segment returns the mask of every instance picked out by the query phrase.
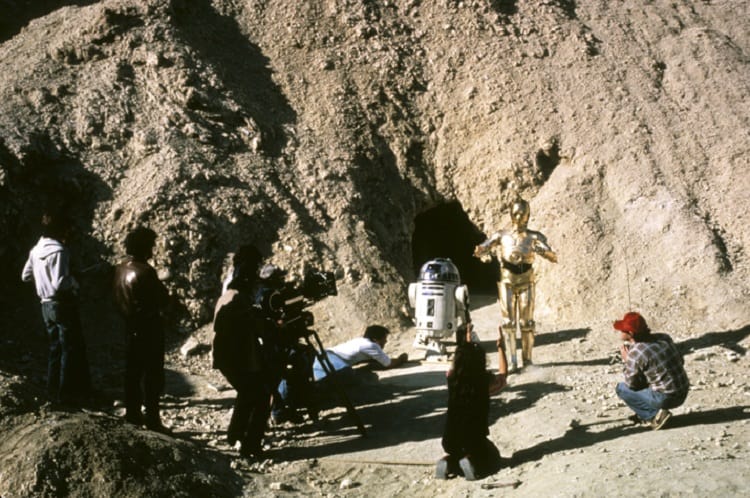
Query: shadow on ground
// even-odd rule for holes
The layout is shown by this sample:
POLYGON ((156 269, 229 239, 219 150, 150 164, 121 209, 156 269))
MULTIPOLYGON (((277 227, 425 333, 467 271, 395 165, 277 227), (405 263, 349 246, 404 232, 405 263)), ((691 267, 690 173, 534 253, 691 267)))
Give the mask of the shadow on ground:
MULTIPOLYGON (((561 436, 555 439, 541 442, 534 446, 515 452, 510 461, 511 465, 516 466, 529 462, 535 461, 553 453, 584 448, 627 435, 652 430, 644 426, 628 425, 612 427, 598 432, 589 431, 589 429, 597 425, 611 423, 611 420, 571 427, 561 436)), ((670 421, 668 426, 661 430, 667 430, 690 426, 726 423, 750 418, 747 406, 734 407, 717 409, 674 416, 670 421)))
MULTIPOLYGON (((344 388, 367 430, 367 437, 360 437, 352 417, 342 411, 325 418, 316 424, 295 427, 290 436, 299 439, 314 438, 321 443, 311 446, 302 445, 280 449, 273 457, 289 461, 367 451, 400 445, 404 443, 438 440, 442 437, 447 401, 447 390, 444 370, 413 373, 405 373, 384 378, 379 382, 369 376, 373 373, 357 372, 357 382, 344 388)), ((511 413, 518 413, 530 408, 546 395, 566 390, 562 385, 538 382, 508 387, 504 392, 513 393, 514 397, 509 402, 493 397, 489 417, 489 425, 494 424, 498 419, 511 413)))
POLYGON ((750 325, 747 325, 737 330, 718 332, 709 332, 699 337, 679 342, 678 346, 682 353, 685 354, 700 349, 708 348, 714 346, 721 346, 742 355, 746 354, 747 350, 738 344, 750 335, 750 325))

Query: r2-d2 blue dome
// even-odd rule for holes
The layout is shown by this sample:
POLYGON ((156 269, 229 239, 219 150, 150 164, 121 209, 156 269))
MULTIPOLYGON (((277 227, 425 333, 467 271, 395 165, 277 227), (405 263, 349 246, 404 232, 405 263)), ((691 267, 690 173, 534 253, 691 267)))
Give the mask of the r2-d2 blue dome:
POLYGON ((448 258, 436 258, 423 264, 420 270, 418 282, 409 284, 408 294, 411 307, 415 309, 415 324, 417 333, 414 344, 415 348, 427 350, 427 354, 433 353, 446 354, 444 341, 451 341, 455 339, 456 329, 467 321, 469 302, 468 290, 465 285, 461 285, 459 271, 453 262, 448 258))

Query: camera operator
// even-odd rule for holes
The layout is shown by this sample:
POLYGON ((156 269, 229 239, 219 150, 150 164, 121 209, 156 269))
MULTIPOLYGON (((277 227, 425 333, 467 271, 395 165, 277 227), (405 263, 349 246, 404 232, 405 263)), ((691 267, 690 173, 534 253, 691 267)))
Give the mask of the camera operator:
POLYGON ((286 271, 268 263, 260 271, 260 278, 256 298, 256 303, 262 311, 264 317, 275 330, 277 354, 280 370, 280 380, 274 393, 271 416, 273 421, 277 424, 287 421, 298 423, 303 421, 297 411, 298 407, 305 407, 311 420, 317 420, 317 410, 312 388, 312 363, 316 353, 310 344, 301 342, 305 329, 303 323, 296 323, 300 316, 294 316, 294 325, 285 324, 285 319, 290 319, 287 301, 301 298, 293 284, 285 282, 286 271))
POLYGON ((219 369, 236 391, 237 396, 227 433, 227 440, 232 447, 239 440, 241 444, 240 455, 247 458, 262 459, 262 440, 267 424, 270 408, 270 400, 278 382, 278 368, 275 356, 274 333, 256 301, 258 286, 257 270, 262 260, 260 252, 253 247, 244 249, 242 258, 234 262, 233 276, 227 290, 217 302, 214 321, 213 367, 219 369))

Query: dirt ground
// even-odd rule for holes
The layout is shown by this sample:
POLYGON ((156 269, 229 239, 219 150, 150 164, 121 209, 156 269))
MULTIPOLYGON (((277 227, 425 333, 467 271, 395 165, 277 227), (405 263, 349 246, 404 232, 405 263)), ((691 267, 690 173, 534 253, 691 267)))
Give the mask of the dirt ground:
MULTIPOLYGON (((142 469, 161 454, 184 455, 174 461, 192 470, 176 472, 173 463, 165 464, 163 477, 172 476, 171 492, 188 496, 508 496, 685 496, 742 496, 750 477, 747 463, 750 450, 750 390, 746 377, 750 328, 721 331, 673 331, 664 324, 652 323, 653 329, 669 331, 685 354, 692 390, 684 406, 673 410, 674 418, 660 432, 632 425, 627 419, 630 413, 614 394, 614 386, 622 374, 610 318, 597 323, 560 325, 540 324, 534 353, 535 363, 510 376, 509 386, 492 399, 489 424, 491 439, 502 452, 503 469, 474 483, 459 477, 445 481, 434 479, 434 463, 442 454, 440 443, 446 406, 445 363, 412 361, 401 368, 383 371, 358 368, 355 382, 344 387, 368 433, 363 438, 337 398, 324 405, 320 421, 271 427, 266 438, 267 460, 249 463, 223 440, 234 393, 216 371, 211 370, 208 349, 199 347, 197 354, 186 358, 176 351, 169 358, 163 415, 174 436, 158 435, 122 424, 119 385, 106 385, 104 397, 116 400, 84 412, 58 412, 44 405, 35 416, 5 427, 4 450, 12 449, 0 466, 0 492, 3 497, 59 494, 60 486, 41 470, 50 466, 41 455, 56 454, 42 440, 56 427, 95 427, 100 434, 100 453, 79 448, 89 456, 85 466, 111 473, 116 458, 111 452, 126 440, 142 442, 147 451, 133 454, 142 469), (16 455, 21 444, 34 451, 22 463, 16 455), (38 476, 30 481, 27 472, 36 465, 38 476), (25 490, 12 486, 25 482, 25 490)), ((494 342, 499 307, 489 295, 474 299, 473 319, 493 369, 497 363, 494 342)), ((70 496, 102 496, 109 488, 76 482, 66 475, 70 496)), ((386 349, 392 353, 409 350, 414 330, 395 332, 386 349)), ((153 476, 146 472, 137 491, 164 493, 163 488, 147 488, 153 476)), ((195 335, 203 344, 211 336, 195 335)), ((118 487, 128 495, 126 483, 118 487)))
MULTIPOLYGON (((739 356, 750 345, 749 330, 682 333, 671 331, 683 351, 694 388, 684 406, 674 410, 675 415, 666 428, 657 432, 633 426, 626 418, 631 414, 614 394, 614 386, 621 376, 616 337, 607 318, 600 323, 553 327, 543 323, 537 338, 535 364, 510 377, 510 386, 493 398, 490 415, 490 437, 502 453, 504 469, 475 483, 458 478, 446 482, 434 479, 434 461, 443 454, 440 445, 446 401, 445 365, 411 363, 407 367, 378 373, 379 380, 350 393, 368 430, 368 438, 360 438, 345 417, 325 430, 300 437, 296 430, 275 453, 280 461, 314 457, 329 476, 352 480, 357 487, 340 494, 355 496, 581 496, 706 495, 741 496, 750 476, 746 462, 750 448, 748 387, 744 374, 747 359, 739 356)), ((493 351, 499 307, 490 298, 483 298, 472 315, 487 351, 493 351)), ((317 493, 317 489, 298 487, 300 493, 317 493)), ((489 355, 493 368, 497 363, 496 354, 489 355)), ((281 474, 280 481, 285 483, 290 474, 281 474)))

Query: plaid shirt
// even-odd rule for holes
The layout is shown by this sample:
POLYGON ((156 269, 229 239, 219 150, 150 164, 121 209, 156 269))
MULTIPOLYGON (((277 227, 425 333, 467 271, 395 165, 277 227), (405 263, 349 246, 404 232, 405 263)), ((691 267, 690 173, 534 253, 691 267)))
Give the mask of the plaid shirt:
POLYGON ((630 347, 624 367, 625 382, 631 389, 638 390, 650 387, 654 390, 666 394, 686 393, 689 388, 689 381, 683 365, 684 361, 682 356, 669 336, 665 334, 651 334, 649 342, 636 342, 630 347))

